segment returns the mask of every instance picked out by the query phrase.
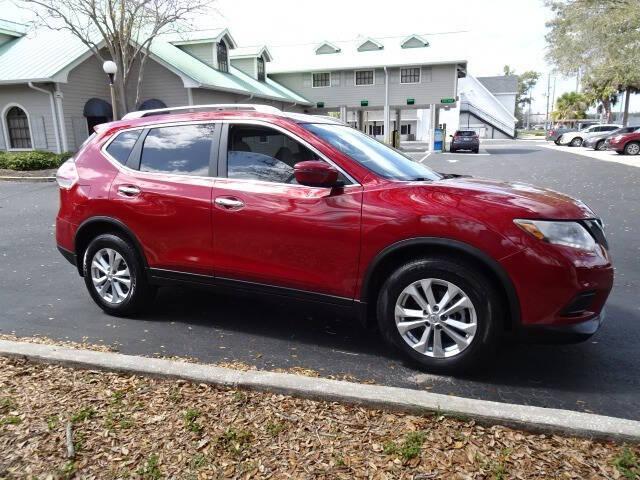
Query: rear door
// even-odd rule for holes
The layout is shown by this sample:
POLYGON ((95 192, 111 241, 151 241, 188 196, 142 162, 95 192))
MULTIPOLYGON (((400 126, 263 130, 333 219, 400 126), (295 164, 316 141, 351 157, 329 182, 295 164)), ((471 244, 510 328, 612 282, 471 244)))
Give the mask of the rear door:
POLYGON ((256 283, 258 287, 287 289, 286 293, 305 295, 310 292, 339 297, 353 298, 356 284, 360 241, 362 187, 343 173, 342 179, 346 186, 338 188, 307 187, 296 183, 292 169, 298 161, 313 160, 325 160, 312 147, 282 128, 258 122, 229 122, 222 131, 219 177, 215 182, 213 220, 216 227, 214 234, 214 265, 217 283, 240 285, 244 282, 256 283))
MULTIPOLYGON (((114 210, 114 216, 120 220, 138 237, 150 267, 168 275, 177 272, 204 275, 212 275, 212 211, 211 200, 213 183, 216 172, 220 125, 215 123, 198 122, 162 125, 141 130, 133 151, 111 185, 110 197, 114 210)), ((112 145, 106 147, 107 154, 112 145)))

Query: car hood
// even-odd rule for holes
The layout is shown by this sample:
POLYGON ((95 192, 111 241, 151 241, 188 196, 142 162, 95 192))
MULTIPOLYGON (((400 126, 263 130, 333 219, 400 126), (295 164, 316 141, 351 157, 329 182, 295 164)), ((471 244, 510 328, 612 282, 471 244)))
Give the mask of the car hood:
POLYGON ((506 214, 515 218, 564 219, 574 219, 594 218, 595 214, 586 204, 567 195, 554 191, 519 182, 508 182, 468 177, 454 177, 441 180, 432 183, 429 189, 459 198, 462 202, 458 204, 468 210, 470 214, 482 212, 490 216, 493 212, 502 211, 506 214))

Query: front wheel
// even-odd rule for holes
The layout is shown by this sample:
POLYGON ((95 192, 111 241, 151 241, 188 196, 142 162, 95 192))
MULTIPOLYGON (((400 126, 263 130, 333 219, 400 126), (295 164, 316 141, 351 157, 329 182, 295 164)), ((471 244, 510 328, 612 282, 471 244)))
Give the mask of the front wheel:
POLYGON ((640 143, 636 142, 631 142, 627 144, 626 144, 624 148, 624 153, 627 155, 638 155, 640 152, 640 143))
POLYGON ((92 298, 106 313, 117 316, 135 314, 145 307, 152 298, 155 291, 154 287, 149 285, 145 276, 144 267, 134 247, 126 240, 114 234, 103 234, 96 237, 89 245, 85 253, 83 263, 85 284, 92 298))
POLYGON ((595 150, 601 151, 605 151, 606 149, 605 141, 603 140, 599 141, 598 141, 596 145, 595 150))
POLYGON ((478 366, 494 352, 502 321, 498 296, 490 280, 472 266, 447 258, 425 258, 405 264, 392 274, 382 287, 378 300, 377 311, 379 327, 385 339, 427 370, 435 373, 458 374, 478 366))
POLYGON ((570 143, 569 142, 569 146, 574 147, 580 147, 582 144, 583 139, 579 137, 575 137, 577 138, 572 139, 570 143))

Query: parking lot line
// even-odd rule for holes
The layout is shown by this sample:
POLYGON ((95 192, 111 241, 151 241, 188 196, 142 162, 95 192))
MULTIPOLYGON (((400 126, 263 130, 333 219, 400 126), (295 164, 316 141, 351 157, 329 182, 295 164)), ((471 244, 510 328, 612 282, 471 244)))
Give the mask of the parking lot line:
POLYGON ((424 160, 430 156, 432 152, 428 152, 427 154, 422 157, 422 158, 418 160, 418 163, 422 163, 424 160))

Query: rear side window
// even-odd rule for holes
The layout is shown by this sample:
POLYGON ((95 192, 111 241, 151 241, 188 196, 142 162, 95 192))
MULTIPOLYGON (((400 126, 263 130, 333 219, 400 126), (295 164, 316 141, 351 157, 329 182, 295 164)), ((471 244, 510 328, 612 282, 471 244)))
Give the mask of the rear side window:
POLYGON ((134 146, 139 137, 141 130, 133 130, 119 133, 109 145, 106 150, 115 160, 124 165, 127 161, 134 146))
POLYGON ((197 125, 184 125, 155 128, 151 129, 145 138, 140 161, 140 171, 189 175, 196 176, 208 176, 214 137, 215 125, 211 124, 199 124, 197 125))

